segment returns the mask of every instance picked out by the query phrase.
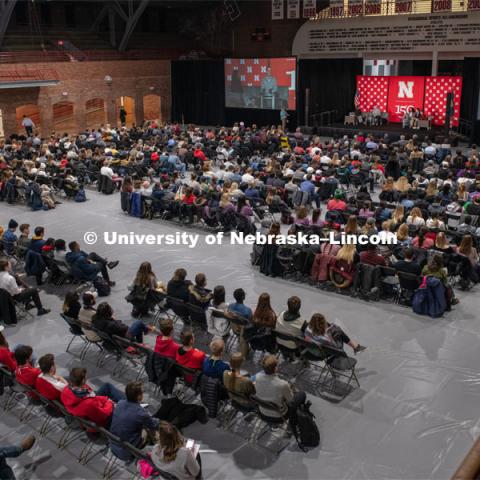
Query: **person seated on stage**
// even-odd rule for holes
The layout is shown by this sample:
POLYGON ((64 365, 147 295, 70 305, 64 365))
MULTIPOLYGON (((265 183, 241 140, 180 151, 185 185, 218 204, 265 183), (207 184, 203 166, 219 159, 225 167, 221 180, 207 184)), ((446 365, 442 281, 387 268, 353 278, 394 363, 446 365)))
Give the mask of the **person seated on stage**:
POLYGON ((86 382, 87 371, 85 368, 77 367, 70 370, 69 383, 63 390, 61 394, 61 401, 68 412, 72 415, 87 419, 102 427, 109 428, 115 405, 118 402, 125 399, 125 395, 110 383, 105 383, 95 391, 86 382))
POLYGON ((56 369, 55 358, 53 354, 49 353, 40 358, 38 362, 41 372, 36 379, 36 383, 35 386, 37 391, 44 397, 51 401, 60 400, 61 393, 66 386, 68 386, 68 382, 61 376, 57 374, 56 369))
MULTIPOLYGON (((194 347, 195 338, 192 330, 187 328, 181 332, 181 345, 176 354, 176 362, 181 365, 190 369, 198 370, 202 370, 203 366, 203 362, 206 356, 204 352, 195 348, 194 347)), ((185 381, 190 384, 193 380, 193 375, 185 375, 185 381)))
POLYGON ((23 303, 27 305, 31 300, 37 309, 37 316, 48 314, 50 310, 43 307, 42 303, 39 296, 39 291, 34 288, 29 288, 28 286, 24 285, 19 286, 16 278, 11 273, 11 265, 8 259, 2 258, 4 259, 0 259, 0 289, 6 290, 12 297, 14 301, 23 303))
POLYGON ((180 348, 179 344, 174 341, 173 336, 174 329, 173 320, 168 318, 166 318, 161 320, 160 325, 160 333, 157 337, 155 345, 154 351, 160 355, 171 358, 175 360, 179 348, 180 348))
POLYGON ((94 252, 88 254, 81 250, 79 244, 75 241, 71 241, 69 245, 70 252, 66 253, 66 260, 69 265, 71 265, 73 274, 78 280, 89 281, 93 281, 100 272, 105 281, 109 283, 110 286, 114 286, 116 282, 110 281, 109 274, 107 268, 112 269, 116 267, 119 263, 119 261, 115 261, 109 262, 105 259, 101 257, 94 252))
POLYGON ((345 344, 349 345, 353 350, 355 354, 365 350, 367 347, 361 345, 357 342, 350 339, 338 325, 328 323, 323 315, 319 313, 312 314, 312 316, 305 330, 305 339, 319 345, 326 344, 330 344, 343 349, 345 344))

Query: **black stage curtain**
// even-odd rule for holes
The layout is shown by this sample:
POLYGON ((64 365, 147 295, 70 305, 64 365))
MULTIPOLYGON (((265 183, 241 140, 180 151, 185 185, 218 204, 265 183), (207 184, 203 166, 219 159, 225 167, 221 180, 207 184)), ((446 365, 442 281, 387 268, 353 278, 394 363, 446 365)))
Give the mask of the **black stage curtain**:
POLYGON ((460 117, 471 122, 473 126, 472 139, 475 143, 480 143, 480 121, 477 120, 477 114, 479 102, 480 86, 480 58, 465 58, 463 68, 463 81, 460 117))
POLYGON ((356 89, 356 75, 363 74, 363 59, 318 59, 316 60, 300 60, 299 65, 299 75, 297 103, 300 124, 305 125, 305 89, 310 88, 309 114, 313 114, 331 110, 337 110, 337 117, 332 117, 332 121, 341 121, 345 114, 354 109, 354 97, 356 89))
POLYGON ((171 65, 172 99, 172 121, 182 122, 182 116, 185 123, 192 123, 200 125, 223 125, 225 121, 224 99, 225 95, 224 74, 224 60, 197 60, 173 61, 171 65))

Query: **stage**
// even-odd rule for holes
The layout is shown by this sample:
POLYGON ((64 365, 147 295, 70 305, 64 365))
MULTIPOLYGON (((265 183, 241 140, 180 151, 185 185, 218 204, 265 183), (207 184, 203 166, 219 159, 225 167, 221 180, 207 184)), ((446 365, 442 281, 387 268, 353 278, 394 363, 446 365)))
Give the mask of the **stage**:
MULTIPOLYGON (((365 134, 371 134, 377 137, 383 137, 386 133, 391 140, 397 141, 402 134, 409 138, 416 134, 421 139, 427 137, 436 143, 442 143, 445 136, 445 127, 434 126, 430 129, 403 129, 401 124, 392 123, 380 126, 373 126, 369 127, 364 125, 345 125, 339 122, 326 125, 321 125, 313 127, 302 127, 302 131, 306 133, 316 134, 321 136, 332 137, 337 137, 345 135, 351 136, 356 133, 361 132, 365 134)), ((463 140, 462 136, 451 130, 449 136, 452 146, 456 146, 459 140, 463 140)))

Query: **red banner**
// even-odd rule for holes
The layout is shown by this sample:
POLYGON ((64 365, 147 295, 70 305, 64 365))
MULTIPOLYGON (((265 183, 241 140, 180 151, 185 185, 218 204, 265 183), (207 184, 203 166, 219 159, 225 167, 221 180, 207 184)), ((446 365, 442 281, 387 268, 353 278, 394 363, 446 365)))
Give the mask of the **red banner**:
POLYGON ((446 112, 447 94, 451 92, 453 96, 453 114, 451 118, 452 126, 458 126, 460 114, 460 107, 462 84, 462 77, 434 77, 412 76, 407 77, 393 76, 389 77, 373 76, 357 76, 357 91, 356 98, 359 108, 362 112, 371 112, 376 106, 383 112, 388 112, 388 121, 395 123, 401 123, 405 112, 411 108, 420 109, 424 118, 431 117, 433 125, 444 125, 446 112))
POLYGON ((421 110, 423 108, 423 104, 425 84, 425 77, 389 77, 388 111, 389 121, 396 123, 401 122, 405 112, 410 110, 412 108, 421 110))

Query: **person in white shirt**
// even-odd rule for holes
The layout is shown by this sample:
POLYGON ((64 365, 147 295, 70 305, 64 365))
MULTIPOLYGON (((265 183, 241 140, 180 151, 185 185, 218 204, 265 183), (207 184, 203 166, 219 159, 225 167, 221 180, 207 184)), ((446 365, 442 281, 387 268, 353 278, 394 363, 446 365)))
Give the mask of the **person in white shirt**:
POLYGON ((44 308, 40 299, 38 290, 34 288, 30 288, 27 286, 19 286, 16 279, 11 273, 11 265, 9 259, 0 259, 0 288, 8 292, 15 301, 27 304, 32 301, 37 309, 37 316, 45 315, 51 311, 44 308))
POLYGON ((245 174, 242 175, 242 183, 246 183, 247 184, 253 181, 254 180, 254 176, 252 174, 252 169, 250 168, 248 168, 245 174))
POLYGON ((42 373, 40 373, 39 378, 50 384, 57 390, 61 392, 68 384, 67 380, 61 376, 57 374, 56 369, 55 358, 53 354, 49 353, 49 354, 44 355, 38 360, 38 365, 42 373))
POLYGON ((27 136, 31 136, 33 132, 33 128, 35 128, 35 125, 31 118, 30 118, 25 115, 23 116, 22 125, 25 129, 27 136))
POLYGON ((161 421, 159 427, 158 433, 159 443, 152 449, 151 456, 151 460, 156 467, 163 472, 169 473, 173 475, 179 480, 194 480, 201 477, 201 468, 196 458, 196 453, 198 450, 198 445, 193 444, 190 448, 179 432, 176 427, 165 421, 161 421))
POLYGON ((104 176, 106 176, 111 179, 113 179, 114 174, 113 170, 110 166, 110 162, 109 161, 105 161, 102 167, 101 166, 100 174, 104 176))
MULTIPOLYGON (((302 337, 302 328, 305 323, 300 313, 301 302, 300 298, 296 296, 292 296, 287 301, 288 310, 284 311, 278 316, 275 329, 277 332, 296 337, 302 337)), ((278 337, 276 342, 285 349, 290 350, 293 354, 297 349, 297 344, 292 340, 285 340, 278 337)))

